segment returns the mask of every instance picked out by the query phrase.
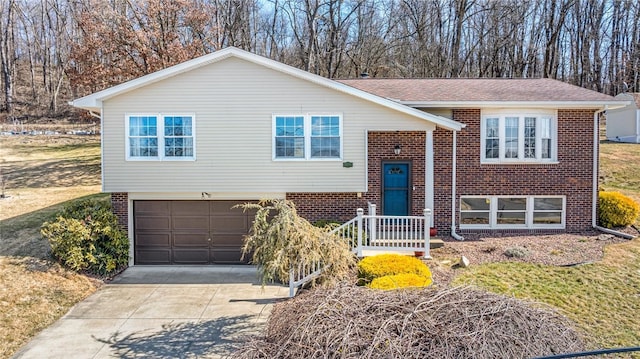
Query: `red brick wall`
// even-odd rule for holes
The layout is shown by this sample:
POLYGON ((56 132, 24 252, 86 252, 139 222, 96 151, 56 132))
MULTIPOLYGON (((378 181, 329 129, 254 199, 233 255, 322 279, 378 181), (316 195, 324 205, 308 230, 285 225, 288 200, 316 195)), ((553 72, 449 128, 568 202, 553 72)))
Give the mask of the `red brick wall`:
MULTIPOLYGON (((453 111, 453 119, 468 125, 457 136, 457 190, 456 207, 458 207, 460 195, 566 195, 566 231, 579 231, 591 228, 593 137, 593 110, 558 110, 558 164, 520 164, 514 165, 480 164, 480 109, 465 109, 453 111)), ((452 133, 439 129, 434 134, 435 168, 435 184, 436 192, 435 205, 437 213, 436 222, 439 226, 449 221, 450 215, 451 175, 450 177, 452 133)), ((459 223, 459 214, 456 212, 456 223, 459 223)))
POLYGON ((114 214, 117 216, 119 223, 125 231, 128 231, 128 193, 111 193, 111 202, 114 214))
POLYGON ((381 165, 383 161, 406 161, 411 162, 412 184, 416 188, 412 192, 411 210, 413 215, 422 215, 425 201, 425 149, 426 133, 422 131, 385 131, 368 133, 368 192, 362 193, 362 197, 358 198, 356 193, 287 193, 287 198, 295 203, 300 215, 311 221, 322 219, 328 219, 344 221, 355 217, 357 208, 363 208, 367 212, 367 201, 378 205, 378 213, 382 215, 381 190, 381 165), (395 155, 394 150, 396 145, 402 146, 400 155, 395 155))

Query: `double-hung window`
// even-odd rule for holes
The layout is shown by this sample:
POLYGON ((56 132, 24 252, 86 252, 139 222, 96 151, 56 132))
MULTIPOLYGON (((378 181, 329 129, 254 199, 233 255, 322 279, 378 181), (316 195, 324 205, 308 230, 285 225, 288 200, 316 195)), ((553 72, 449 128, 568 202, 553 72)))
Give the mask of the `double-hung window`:
POLYGON ((195 140, 194 136, 195 116, 191 114, 131 114, 126 116, 127 139, 126 158, 130 160, 195 160, 195 140))
POLYGON ((273 115, 273 158, 277 160, 340 160, 342 156, 342 115, 324 115, 307 114, 303 115, 273 115))
POLYGON ((482 116, 481 127, 481 162, 486 163, 501 163, 552 162, 556 161, 556 117, 554 112, 523 112, 485 111, 482 116))
POLYGON ((565 225, 565 197, 561 196, 462 196, 460 202, 460 229, 476 229, 491 228, 500 229, 515 228, 532 229, 536 228, 563 229, 565 225))

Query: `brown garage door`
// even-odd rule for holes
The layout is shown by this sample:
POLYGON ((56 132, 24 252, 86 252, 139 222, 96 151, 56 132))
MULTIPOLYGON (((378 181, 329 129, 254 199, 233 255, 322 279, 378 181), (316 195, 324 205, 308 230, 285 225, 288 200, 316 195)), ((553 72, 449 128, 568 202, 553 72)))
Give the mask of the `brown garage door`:
POLYGON ((235 205, 247 201, 148 201, 134 201, 134 228, 135 264, 210 264, 214 263, 227 264, 243 263, 241 259, 241 248, 244 236, 248 233, 255 213, 245 213, 241 208, 231 208, 235 205))

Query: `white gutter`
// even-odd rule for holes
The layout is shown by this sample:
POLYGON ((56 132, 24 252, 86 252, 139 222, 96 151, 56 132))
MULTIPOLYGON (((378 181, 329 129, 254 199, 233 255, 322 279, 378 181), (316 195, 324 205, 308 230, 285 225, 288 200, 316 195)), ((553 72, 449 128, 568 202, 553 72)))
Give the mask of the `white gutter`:
POLYGON ((456 171, 456 159, 457 135, 457 131, 453 131, 452 158, 452 204, 451 209, 452 213, 451 236, 455 239, 460 241, 464 240, 464 237, 456 233, 456 171))

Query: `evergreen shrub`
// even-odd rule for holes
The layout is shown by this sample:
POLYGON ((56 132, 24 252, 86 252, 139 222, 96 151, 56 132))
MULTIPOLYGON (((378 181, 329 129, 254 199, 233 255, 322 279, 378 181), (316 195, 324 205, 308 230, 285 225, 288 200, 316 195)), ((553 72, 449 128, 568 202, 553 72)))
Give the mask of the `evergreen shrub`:
POLYGON ((127 235, 120 227, 108 201, 102 200, 89 199, 75 202, 65 207, 57 216, 55 221, 42 223, 41 230, 42 237, 49 241, 53 257, 63 265, 75 271, 83 271, 97 275, 109 275, 126 266, 129 258, 129 241, 127 235))
POLYGON ((598 212, 598 218, 601 226, 608 228, 627 226, 633 224, 640 214, 640 205, 630 198, 618 192, 606 192, 604 191, 599 193, 598 212))
POLYGON ((427 278, 431 278, 431 273, 428 267, 420 260, 414 257, 396 254, 383 254, 381 255, 372 256, 362 259, 358 264, 358 269, 359 277, 368 282, 381 277, 402 274, 413 274, 427 278))
POLYGON ((427 287, 433 283, 431 277, 427 277, 411 273, 404 273, 402 274, 383 276, 372 280, 368 287, 373 289, 390 290, 403 288, 420 287, 427 287))

